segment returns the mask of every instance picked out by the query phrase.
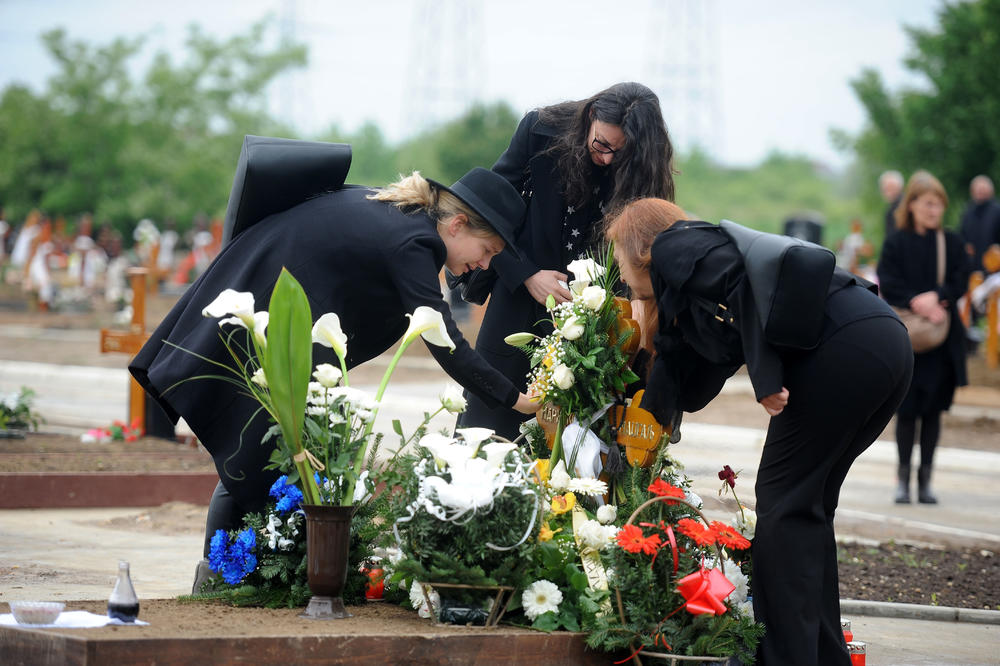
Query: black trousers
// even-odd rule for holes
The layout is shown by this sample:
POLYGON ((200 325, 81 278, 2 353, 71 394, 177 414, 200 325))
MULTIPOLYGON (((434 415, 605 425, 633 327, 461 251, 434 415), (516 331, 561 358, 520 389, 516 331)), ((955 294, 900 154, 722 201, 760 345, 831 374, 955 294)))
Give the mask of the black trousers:
POLYGON ((753 603, 756 619, 765 623, 767 631, 758 650, 759 663, 768 666, 824 664, 851 665, 840 625, 838 562, 833 523, 841 486, 853 462, 881 433, 906 394, 912 371, 913 356, 906 331, 899 321, 889 316, 878 316, 845 324, 814 350, 783 358, 789 401, 782 413, 771 419, 756 480, 757 526, 752 548, 753 578, 753 603))
POLYGON ((239 529, 242 525, 243 516, 248 512, 236 502, 234 498, 219 480, 210 500, 206 521, 206 530, 203 548, 203 557, 207 559, 210 551, 211 540, 217 530, 229 531, 239 529))

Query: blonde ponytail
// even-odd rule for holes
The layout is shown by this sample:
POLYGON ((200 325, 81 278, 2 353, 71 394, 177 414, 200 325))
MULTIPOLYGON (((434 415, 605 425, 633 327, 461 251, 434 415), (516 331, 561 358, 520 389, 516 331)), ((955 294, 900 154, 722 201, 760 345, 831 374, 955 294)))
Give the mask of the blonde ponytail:
POLYGON ((423 209, 434 219, 439 222, 459 214, 464 214, 468 219, 469 230, 478 236, 488 237, 497 235, 495 230, 477 213, 460 199, 449 192, 435 187, 417 171, 413 171, 409 176, 400 176, 400 180, 378 189, 368 199, 390 203, 408 212, 414 209, 423 209))

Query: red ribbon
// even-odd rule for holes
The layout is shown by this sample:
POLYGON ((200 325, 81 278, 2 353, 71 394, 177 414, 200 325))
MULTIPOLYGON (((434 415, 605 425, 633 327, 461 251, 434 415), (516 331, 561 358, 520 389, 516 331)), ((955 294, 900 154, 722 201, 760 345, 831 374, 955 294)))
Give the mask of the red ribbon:
POLYGON ((681 579, 678 583, 678 590, 687 601, 686 605, 687 611, 695 615, 704 614, 719 615, 725 613, 727 609, 723 600, 735 590, 735 586, 717 569, 706 569, 702 566, 699 570, 681 579))

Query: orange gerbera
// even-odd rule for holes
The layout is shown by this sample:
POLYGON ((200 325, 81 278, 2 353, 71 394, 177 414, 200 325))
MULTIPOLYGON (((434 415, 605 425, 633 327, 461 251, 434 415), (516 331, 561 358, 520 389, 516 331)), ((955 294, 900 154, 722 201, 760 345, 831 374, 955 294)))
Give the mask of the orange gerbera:
MULTIPOLYGON (((659 496, 685 498, 685 493, 683 489, 673 486, 659 477, 648 487, 648 491, 659 496)), ((677 503, 672 501, 667 501, 666 504, 671 505, 677 503)))
POLYGON ((719 521, 712 521, 710 525, 710 529, 714 534, 717 541, 722 546, 736 550, 744 550, 750 547, 751 543, 733 527, 719 521))
POLYGON ((698 546, 710 546, 714 544, 716 539, 715 533, 700 522, 689 518, 681 518, 677 524, 677 530, 692 539, 698 546))
POLYGON ((633 525, 625 525, 618 533, 616 538, 618 545, 628 552, 633 553, 643 553, 647 555, 655 555, 661 544, 659 535, 645 536, 640 527, 633 525))

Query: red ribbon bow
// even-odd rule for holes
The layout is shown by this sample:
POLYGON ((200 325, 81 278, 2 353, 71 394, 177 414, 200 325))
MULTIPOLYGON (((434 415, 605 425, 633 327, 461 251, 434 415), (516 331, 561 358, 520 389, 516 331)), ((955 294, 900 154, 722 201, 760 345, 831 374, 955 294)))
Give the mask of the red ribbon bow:
POLYGON ((720 615, 726 612, 727 608, 723 601, 726 597, 734 591, 735 587, 718 569, 707 569, 702 567, 697 571, 683 578, 678 583, 678 590, 687 601, 686 608, 690 613, 696 615, 703 614, 720 615))

